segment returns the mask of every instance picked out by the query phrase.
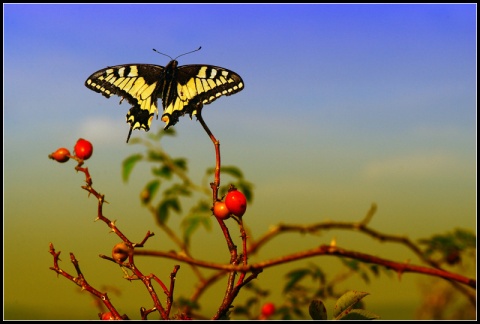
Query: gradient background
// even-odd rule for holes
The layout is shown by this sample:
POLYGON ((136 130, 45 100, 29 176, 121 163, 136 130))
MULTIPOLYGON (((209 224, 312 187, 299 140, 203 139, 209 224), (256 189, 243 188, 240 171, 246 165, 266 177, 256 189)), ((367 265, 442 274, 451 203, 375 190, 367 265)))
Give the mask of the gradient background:
MULTIPOLYGON (((139 307, 152 305, 142 285, 124 281, 118 267, 97 257, 108 253, 118 240, 103 224, 93 222, 98 204, 79 187, 85 182, 82 174, 75 174, 74 163, 58 164, 46 157, 58 147, 72 148, 79 136, 90 140, 96 150, 87 164, 94 179, 94 188, 105 194, 109 203, 103 210, 133 240, 141 241, 148 229, 158 233, 147 247, 165 250, 173 247, 155 225, 151 215, 140 206, 139 191, 149 179, 150 164, 136 167, 128 184, 121 181, 121 162, 126 156, 143 150, 138 146, 125 144, 128 128, 125 119, 129 104, 118 105, 119 97, 108 100, 83 86, 90 73, 110 65, 133 63, 167 64, 169 59, 150 50, 155 48, 174 57, 202 46, 201 51, 181 57, 179 64, 205 63, 226 67, 242 75, 246 89, 234 96, 221 98, 204 109, 204 118, 215 136, 222 142, 222 165, 236 164, 255 185, 255 199, 244 219, 256 237, 265 232, 270 225, 282 222, 308 224, 325 220, 352 221, 360 220, 374 201, 380 206, 371 226, 384 233, 406 235, 414 240, 457 228, 476 229, 476 5, 24 5, 8 4, 4 6, 4 319, 98 319, 89 295, 48 268, 53 264, 47 248, 50 241, 63 256, 62 268, 74 272, 67 253, 74 252, 88 281, 99 289, 104 284, 118 286, 124 293, 120 296, 109 294, 119 311, 138 319, 139 307)), ((387 319, 411 319, 419 302, 418 283, 429 278, 408 273, 401 278, 383 275, 369 285, 355 277, 345 283, 345 288, 368 291, 367 308, 387 319)), ((335 237, 339 246, 399 261, 419 262, 407 249, 393 244, 382 244, 360 234, 331 230, 315 237, 287 234, 276 240, 251 261, 259 261, 327 243, 335 237)), ((201 180, 205 168, 214 166, 213 146, 198 122, 185 117, 175 126, 178 136, 162 142, 171 155, 188 157, 192 178, 201 180)), ((311 262, 335 274, 341 267, 338 258, 322 257, 269 269, 256 281, 272 292, 271 300, 280 302, 284 272, 311 262)), ((193 254, 202 259, 228 263, 228 253, 216 225, 210 233, 202 229, 194 240, 193 254)), ((137 259, 143 269, 167 280, 173 265, 170 261, 137 259)), ((225 283, 221 281, 203 300, 205 314, 213 315, 223 296, 225 283)), ((177 276, 176 294, 187 296, 192 292, 189 268, 184 265, 177 276)), ((164 127, 162 121, 153 121, 152 132, 164 127)), ((173 217, 172 225, 176 230, 182 217, 173 217)), ((134 131, 133 137, 146 135, 143 131, 134 131)), ((248 295, 240 293, 239 302, 248 295)))

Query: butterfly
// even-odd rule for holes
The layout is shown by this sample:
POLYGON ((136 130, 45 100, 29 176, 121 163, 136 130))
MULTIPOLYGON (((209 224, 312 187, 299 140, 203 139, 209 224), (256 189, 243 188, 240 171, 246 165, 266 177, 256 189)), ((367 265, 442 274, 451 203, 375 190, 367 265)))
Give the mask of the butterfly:
POLYGON ((126 121, 130 124, 130 128, 127 139, 127 144, 133 129, 142 129, 149 131, 154 114, 158 117, 157 98, 162 99, 163 113, 161 120, 166 123, 164 130, 176 124, 181 116, 189 114, 190 118, 199 112, 205 104, 209 104, 224 95, 228 96, 243 90, 244 82, 238 74, 228 69, 211 65, 197 64, 178 66, 177 59, 172 59, 165 67, 151 64, 126 64, 107 67, 92 73, 85 82, 86 87, 108 98, 115 94, 122 98, 120 103, 125 100, 132 105, 126 116, 126 121))

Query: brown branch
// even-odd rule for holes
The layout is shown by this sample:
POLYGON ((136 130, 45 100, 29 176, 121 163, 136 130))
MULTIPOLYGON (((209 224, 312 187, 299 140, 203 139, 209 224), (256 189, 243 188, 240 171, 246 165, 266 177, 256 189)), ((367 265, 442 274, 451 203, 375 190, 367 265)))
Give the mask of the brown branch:
POLYGON ((76 277, 61 269, 58 264, 60 252, 56 253, 52 242, 49 245, 49 253, 53 256, 54 260, 54 266, 49 268, 52 270, 78 285, 83 290, 87 291, 101 300, 111 313, 113 318, 117 320, 126 319, 126 316, 121 316, 115 308, 111 303, 108 297, 107 293, 103 293, 97 290, 88 283, 85 278, 81 271, 80 267, 73 253, 70 253, 70 259, 75 268, 77 273, 76 277))
MULTIPOLYGON (((402 244, 408 248, 421 260, 425 263, 435 268, 442 270, 439 264, 435 261, 425 256, 421 249, 416 245, 407 237, 382 233, 369 227, 368 224, 374 215, 377 209, 377 205, 373 204, 361 222, 335 222, 329 221, 307 225, 284 224, 280 224, 272 228, 257 240, 255 241, 250 240, 249 253, 257 253, 260 248, 275 237, 283 233, 291 232, 306 233, 310 233, 314 234, 326 230, 337 229, 352 230, 364 233, 383 242, 392 242, 402 244)), ((459 291, 466 296, 473 305, 476 305, 476 296, 455 281, 451 281, 451 284, 459 291)))
POLYGON ((170 275, 170 288, 167 295, 167 314, 170 314, 172 303, 173 305, 173 295, 176 277, 176 275, 181 266, 175 264, 174 269, 170 275))
MULTIPOLYGON (((82 168, 83 160, 78 163, 75 169, 85 174, 87 185, 81 187, 97 198, 98 202, 97 220, 101 220, 118 236, 124 241, 131 250, 128 257, 129 263, 124 263, 102 255, 102 258, 108 259, 119 264, 123 267, 130 269, 134 274, 126 279, 133 280, 138 279, 142 281, 146 287, 154 303, 154 307, 149 310, 142 308, 142 318, 146 318, 149 313, 155 311, 159 311, 162 319, 168 319, 170 308, 166 311, 163 307, 152 285, 151 280, 154 279, 162 288, 167 296, 167 305, 169 296, 174 292, 168 290, 161 280, 152 274, 147 276, 142 273, 136 266, 134 262, 134 251, 135 247, 143 247, 146 242, 155 233, 148 231, 143 240, 139 243, 133 243, 119 230, 114 221, 111 221, 103 215, 103 203, 106 202, 103 195, 96 191, 92 186, 92 180, 87 168, 82 168)), ((87 290, 102 300, 107 306, 111 305, 106 295, 99 292, 88 284, 84 279, 77 262, 72 253, 71 259, 77 270, 78 277, 76 278, 66 273, 58 267, 58 257, 60 253, 56 254, 51 243, 50 253, 54 256, 54 265, 51 269, 71 280, 84 289, 87 290)), ((112 313, 116 312, 118 316, 120 316, 112 306, 109 306, 113 309, 112 313)))
POLYGON ((221 165, 220 150, 220 143, 214 136, 204 121, 201 115, 201 109, 199 109, 196 115, 198 120, 214 144, 216 156, 216 160, 215 175, 214 182, 210 184, 213 192, 212 197, 212 205, 218 200, 218 190, 220 186, 220 169, 221 165))
POLYGON ((249 253, 256 253, 262 246, 275 237, 283 233, 289 232, 310 233, 317 233, 323 230, 340 229, 358 231, 369 235, 377 239, 382 242, 393 242, 403 244, 409 248, 423 261, 433 267, 440 268, 437 262, 430 259, 426 258, 422 252, 411 240, 406 237, 394 235, 385 234, 370 228, 367 223, 371 218, 372 214, 372 210, 376 210, 376 205, 373 204, 365 219, 360 222, 337 222, 329 221, 307 225, 284 224, 280 224, 270 229, 270 230, 257 240, 251 242, 249 249, 249 253))
POLYGON ((221 270, 233 272, 257 272, 262 269, 311 257, 326 255, 336 255, 356 259, 363 262, 377 264, 396 271, 400 274, 408 272, 419 273, 438 277, 455 281, 476 289, 476 280, 443 270, 393 261, 358 252, 345 250, 335 246, 323 245, 322 246, 312 249, 253 264, 245 266, 241 265, 221 264, 193 259, 170 252, 153 251, 145 250, 136 251, 135 254, 139 255, 163 257, 197 265, 205 268, 221 270))

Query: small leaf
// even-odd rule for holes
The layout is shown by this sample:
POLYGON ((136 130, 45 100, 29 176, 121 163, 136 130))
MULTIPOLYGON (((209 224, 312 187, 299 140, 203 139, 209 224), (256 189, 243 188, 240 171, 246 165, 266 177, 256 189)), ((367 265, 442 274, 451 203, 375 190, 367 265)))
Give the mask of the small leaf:
POLYGON ((161 224, 165 224, 167 221, 170 213, 170 209, 174 210, 175 212, 179 213, 181 210, 179 202, 177 198, 169 198, 171 199, 166 199, 161 202, 158 207, 157 212, 157 221, 161 224))
POLYGON ((155 194, 157 192, 160 185, 160 181, 158 180, 152 180, 147 184, 141 194, 142 202, 142 203, 146 204, 149 203, 155 194))
POLYGON ((283 288, 283 293, 286 293, 291 290, 291 288, 297 284, 297 282, 304 278, 306 276, 312 273, 309 269, 297 269, 299 270, 294 270, 290 272, 286 275, 289 279, 285 285, 284 290, 283 288))
POLYGON ((190 196, 191 194, 191 192, 186 185, 182 184, 173 184, 169 189, 165 190, 164 195, 167 196, 172 196, 174 197, 182 195, 183 196, 190 196))
POLYGON ((257 305, 255 304, 259 304, 259 300, 255 295, 254 297, 250 297, 245 303, 247 308, 252 308, 250 307, 257 305))
POLYGON ((175 212, 180 213, 181 211, 181 209, 179 201, 177 198, 173 198, 168 201, 170 201, 169 205, 175 212))
POLYGON ((184 218, 181 224, 183 231, 183 237, 186 244, 188 245, 191 237, 196 230, 202 225, 207 231, 211 230, 211 217, 212 212, 209 205, 204 201, 200 201, 198 205, 194 206, 190 211, 188 216, 184 218))
POLYGON ((320 300, 312 300, 309 306, 309 313, 310 315, 313 320, 327 320, 327 312, 323 302, 320 300))
POLYGON ((236 315, 244 315, 248 316, 248 309, 245 307, 240 305, 236 305, 234 309, 233 308, 233 313, 236 315))
POLYGON ((359 266, 359 261, 351 259, 341 258, 340 257, 340 261, 347 267, 356 272, 357 271, 358 271, 360 267, 359 266))
POLYGON ((370 293, 355 291, 348 291, 338 299, 335 305, 334 309, 334 313, 333 315, 335 319, 339 319, 348 314, 357 303, 363 298, 370 293))
POLYGON ((148 152, 148 159, 151 161, 159 162, 163 162, 165 158, 165 153, 156 151, 150 150, 148 152))
POLYGON ((360 309, 353 309, 347 314, 343 317, 342 316, 341 320, 371 320, 380 318, 380 316, 369 311, 364 310, 360 309))
MULTIPOLYGON (((238 167, 234 166, 222 166, 220 169, 220 173, 223 174, 228 174, 236 178, 241 179, 243 178, 243 174, 241 170, 238 167)), ((208 168, 206 172, 206 175, 209 175, 214 174, 215 170, 215 168, 208 168)))
POLYGON ((141 154, 135 154, 129 157, 128 157, 123 161, 122 166, 123 164, 122 173, 122 177, 124 182, 127 182, 130 174, 134 167, 136 163, 137 162, 143 159, 143 155, 141 154))
POLYGON ((299 317, 303 318, 305 317, 303 312, 300 308, 296 307, 293 307, 292 309, 294 314, 298 316, 299 317))
POLYGON ((477 243, 476 236, 473 232, 467 230, 461 229, 457 229, 453 232, 455 237, 459 242, 461 244, 457 244, 464 248, 476 248, 477 243))
POLYGON ((182 221, 183 233, 183 239, 186 245, 189 246, 190 241, 191 237, 195 231, 199 228, 200 223, 199 216, 191 216, 186 218, 182 221))
POLYGON ((200 308, 200 307, 197 301, 192 301, 188 298, 183 297, 179 296, 181 297, 176 298, 176 305, 177 303, 179 307, 182 308, 186 306, 195 310, 199 310, 200 308))
POLYGON ((162 225, 166 223, 168 219, 169 214, 168 205, 168 200, 163 200, 159 205, 157 209, 157 214, 156 216, 158 223, 162 225))
POLYGON ((374 264, 375 265, 370 265, 369 267, 373 274, 377 277, 379 277, 380 273, 379 266, 374 264))
POLYGON ((172 161, 176 166, 184 171, 187 171, 187 160, 183 158, 177 158, 172 161))
POLYGON ((172 175, 172 171, 169 167, 165 166, 162 166, 158 168, 152 168, 152 172, 154 175, 162 177, 166 179, 171 179, 172 175))
POLYGON ((221 166, 220 172, 224 174, 228 174, 239 179, 241 179, 243 178, 243 174, 241 170, 238 167, 234 166, 223 166, 222 168, 221 166))
POLYGON ((176 136, 176 132, 174 128, 168 128, 167 130, 163 130, 163 134, 167 136, 176 136))
POLYGON ((237 189, 243 193, 249 203, 252 203, 253 199, 253 190, 252 192, 253 185, 249 182, 245 180, 239 180, 237 184, 236 185, 237 189))

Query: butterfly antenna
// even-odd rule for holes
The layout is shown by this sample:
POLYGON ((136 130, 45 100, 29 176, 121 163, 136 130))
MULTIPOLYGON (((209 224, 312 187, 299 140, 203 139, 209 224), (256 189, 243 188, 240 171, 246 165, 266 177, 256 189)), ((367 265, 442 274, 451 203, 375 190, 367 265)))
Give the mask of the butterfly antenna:
POLYGON ((154 51, 160 54, 168 57, 172 60, 173 60, 172 57, 171 57, 168 55, 158 51, 154 48, 153 47, 153 51, 154 51))
POLYGON ((184 56, 184 55, 192 53, 200 50, 201 49, 201 45, 198 49, 185 53, 180 55, 175 58, 175 60, 182 56, 184 56))

